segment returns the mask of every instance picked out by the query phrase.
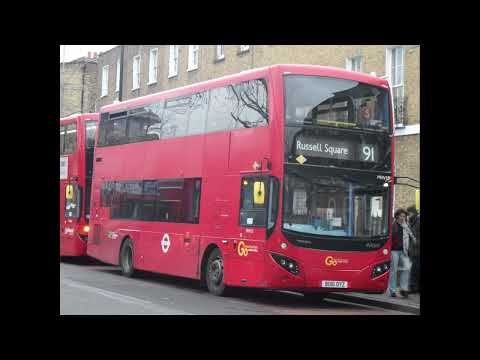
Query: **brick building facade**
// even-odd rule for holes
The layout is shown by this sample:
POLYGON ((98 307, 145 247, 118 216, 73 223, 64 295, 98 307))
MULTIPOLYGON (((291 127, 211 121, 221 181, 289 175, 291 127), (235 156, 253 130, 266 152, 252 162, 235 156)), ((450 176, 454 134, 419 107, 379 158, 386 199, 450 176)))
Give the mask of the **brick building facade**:
POLYGON ((98 66, 96 58, 83 57, 66 63, 63 69, 63 63, 60 63, 60 112, 61 118, 75 113, 83 113, 94 112, 96 108, 96 102, 98 97, 97 92, 97 86, 98 66))
MULTIPOLYGON (((420 179, 420 45, 250 45, 224 45, 221 49, 216 45, 201 45, 193 47, 186 45, 124 45, 123 80, 119 85, 119 62, 121 51, 121 45, 99 55, 98 60, 97 95, 97 111, 103 106, 119 100, 119 87, 122 86, 122 101, 239 72, 245 70, 281 63, 313 64, 340 67, 388 78, 394 90, 396 122, 395 136, 396 140, 395 158, 396 162, 396 175, 420 179)), ((406 207, 415 203, 415 189, 408 186, 396 185, 395 190, 395 207, 406 207)), ((406 179, 411 185, 418 185, 406 179)))

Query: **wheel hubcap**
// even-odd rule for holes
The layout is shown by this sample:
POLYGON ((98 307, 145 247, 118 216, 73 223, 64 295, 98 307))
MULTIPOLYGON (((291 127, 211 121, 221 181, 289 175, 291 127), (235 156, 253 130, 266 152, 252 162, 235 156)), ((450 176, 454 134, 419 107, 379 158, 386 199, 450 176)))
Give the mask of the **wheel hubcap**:
POLYGON ((223 264, 222 259, 218 258, 213 261, 212 262, 210 266, 209 277, 212 283, 216 285, 220 284, 222 280, 223 276, 223 264))
POLYGON ((131 269, 132 255, 131 250, 129 247, 126 249, 125 258, 125 268, 124 266, 125 271, 129 271, 130 267, 131 269))

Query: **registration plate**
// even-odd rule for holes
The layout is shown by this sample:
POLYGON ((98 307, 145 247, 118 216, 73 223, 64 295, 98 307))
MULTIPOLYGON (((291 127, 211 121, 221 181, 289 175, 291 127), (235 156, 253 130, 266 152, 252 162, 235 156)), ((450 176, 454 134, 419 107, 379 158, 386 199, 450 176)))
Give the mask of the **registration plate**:
POLYGON ((321 284, 322 287, 327 288, 348 288, 348 282, 346 281, 339 281, 327 280, 323 280, 321 284))

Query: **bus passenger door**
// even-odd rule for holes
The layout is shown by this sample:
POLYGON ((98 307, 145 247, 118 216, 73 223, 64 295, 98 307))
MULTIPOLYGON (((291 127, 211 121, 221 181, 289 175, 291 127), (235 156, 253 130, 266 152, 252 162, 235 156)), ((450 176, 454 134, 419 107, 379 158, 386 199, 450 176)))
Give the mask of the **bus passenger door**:
POLYGON ((200 198, 202 184, 202 180, 199 178, 186 180, 184 184, 185 204, 185 208, 181 210, 185 213, 186 219, 189 223, 184 225, 179 238, 182 247, 183 269, 184 275, 190 277, 195 278, 199 276, 197 273, 199 260, 200 237, 199 224, 200 198))
POLYGON ((91 232, 91 237, 89 237, 89 240, 93 246, 91 248, 92 252, 91 255, 96 256, 100 256, 99 251, 100 247, 96 248, 102 241, 103 235, 104 237, 102 224, 105 219, 105 210, 101 206, 101 190, 98 183, 94 188, 92 196, 90 216, 91 232))

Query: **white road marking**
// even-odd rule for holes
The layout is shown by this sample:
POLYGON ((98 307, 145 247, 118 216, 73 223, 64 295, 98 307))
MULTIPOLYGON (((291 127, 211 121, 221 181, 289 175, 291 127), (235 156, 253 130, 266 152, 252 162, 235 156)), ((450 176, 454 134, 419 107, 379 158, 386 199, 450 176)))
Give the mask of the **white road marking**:
POLYGON ((111 299, 120 302, 129 304, 138 305, 151 310, 156 310, 168 314, 189 315, 193 315, 190 313, 178 310, 174 310, 166 307, 155 304, 152 302, 133 297, 102 289, 78 283, 73 281, 66 278, 61 278, 61 283, 68 286, 97 294, 111 299))

